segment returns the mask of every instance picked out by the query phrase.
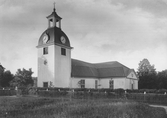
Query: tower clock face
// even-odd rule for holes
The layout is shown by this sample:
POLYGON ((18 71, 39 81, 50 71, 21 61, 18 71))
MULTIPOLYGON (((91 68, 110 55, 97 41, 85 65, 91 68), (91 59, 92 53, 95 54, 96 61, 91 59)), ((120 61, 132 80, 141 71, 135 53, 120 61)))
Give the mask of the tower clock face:
POLYGON ((48 34, 44 34, 43 39, 43 43, 47 43, 47 42, 49 39, 48 34))
POLYGON ((60 40, 64 45, 66 42, 66 40, 64 36, 61 36, 60 40))

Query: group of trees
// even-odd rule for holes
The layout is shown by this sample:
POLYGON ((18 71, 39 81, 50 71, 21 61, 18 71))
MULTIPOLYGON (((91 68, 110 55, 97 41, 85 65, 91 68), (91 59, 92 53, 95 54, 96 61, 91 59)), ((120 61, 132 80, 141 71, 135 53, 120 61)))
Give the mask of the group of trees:
MULTIPOLYGON (((138 82, 139 89, 167 89, 167 69, 163 71, 159 72, 157 72, 153 64, 152 66, 148 60, 149 59, 142 59, 144 60, 140 61, 137 73, 139 80, 139 84, 138 82)), ((34 81, 33 80, 32 75, 33 73, 31 69, 27 70, 23 68, 22 70, 20 69, 19 68, 14 76, 9 70, 5 71, 5 69, 1 64, 0 66, 0 87, 23 87, 32 86, 34 81)))
POLYGON ((161 71, 162 72, 157 72, 155 68, 154 69, 154 65, 151 65, 149 61, 147 59, 143 59, 139 64, 139 67, 137 72, 139 79, 139 89, 167 89, 167 70, 161 71))
POLYGON ((33 80, 32 75, 33 73, 31 69, 27 70, 23 68, 22 70, 20 69, 19 68, 14 76, 10 71, 7 70, 6 72, 2 65, 0 65, 0 87, 17 87, 15 86, 20 87, 34 86, 33 85, 33 80))

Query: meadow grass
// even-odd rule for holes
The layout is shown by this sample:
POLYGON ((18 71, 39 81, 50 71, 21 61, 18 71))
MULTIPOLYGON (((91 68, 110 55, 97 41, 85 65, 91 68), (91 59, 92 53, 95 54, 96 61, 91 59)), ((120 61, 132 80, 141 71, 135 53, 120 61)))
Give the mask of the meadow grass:
POLYGON ((166 114, 164 109, 162 108, 157 108, 151 107, 148 105, 132 101, 122 100, 100 99, 93 99, 95 100, 87 99, 73 99, 71 100, 67 98, 55 98, 33 97, 0 97, 0 118, 166 118, 166 114))

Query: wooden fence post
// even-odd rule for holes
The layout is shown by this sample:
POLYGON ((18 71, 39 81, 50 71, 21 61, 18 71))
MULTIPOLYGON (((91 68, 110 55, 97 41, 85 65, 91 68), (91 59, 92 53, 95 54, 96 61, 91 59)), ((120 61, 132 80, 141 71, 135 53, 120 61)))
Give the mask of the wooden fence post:
POLYGON ((144 101, 147 99, 145 98, 146 96, 146 92, 144 90, 144 101))

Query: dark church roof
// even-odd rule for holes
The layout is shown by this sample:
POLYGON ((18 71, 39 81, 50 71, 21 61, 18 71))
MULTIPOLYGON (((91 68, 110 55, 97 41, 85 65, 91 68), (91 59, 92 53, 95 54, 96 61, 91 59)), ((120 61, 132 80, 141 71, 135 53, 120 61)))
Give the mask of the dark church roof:
POLYGON ((56 13, 55 8, 54 8, 52 13, 47 17, 48 21, 49 28, 45 30, 42 34, 39 39, 37 48, 44 47, 50 45, 56 45, 63 46, 70 49, 73 47, 70 46, 70 42, 69 39, 65 33, 61 30, 61 22, 60 22, 62 18, 56 13), (61 42, 62 36, 64 40, 65 37, 65 43, 61 42), (59 26, 56 26, 56 25, 58 21, 59 26))
POLYGON ((52 12, 53 13, 48 16, 47 17, 47 18, 51 17, 55 17, 60 20, 61 19, 62 19, 55 11, 55 10, 52 12))
POLYGON ((43 45, 51 45, 56 44, 54 45, 58 44, 56 45, 62 45, 68 48, 71 48, 69 39, 68 38, 66 34, 59 28, 55 26, 55 27, 48 28, 48 29, 44 31, 40 37, 38 42, 38 46, 36 47, 39 47, 43 45), (45 44, 43 42, 43 38, 45 35, 46 34, 47 34, 49 38, 48 42, 45 44), (66 40, 65 44, 62 44, 60 40, 60 37, 63 36, 67 39, 66 40))
POLYGON ((94 64, 86 62, 80 61, 81 60, 72 59, 72 69, 71 76, 74 77, 92 78, 103 78, 120 77, 127 77, 132 70, 127 67, 116 61, 101 63, 94 63, 94 64))

